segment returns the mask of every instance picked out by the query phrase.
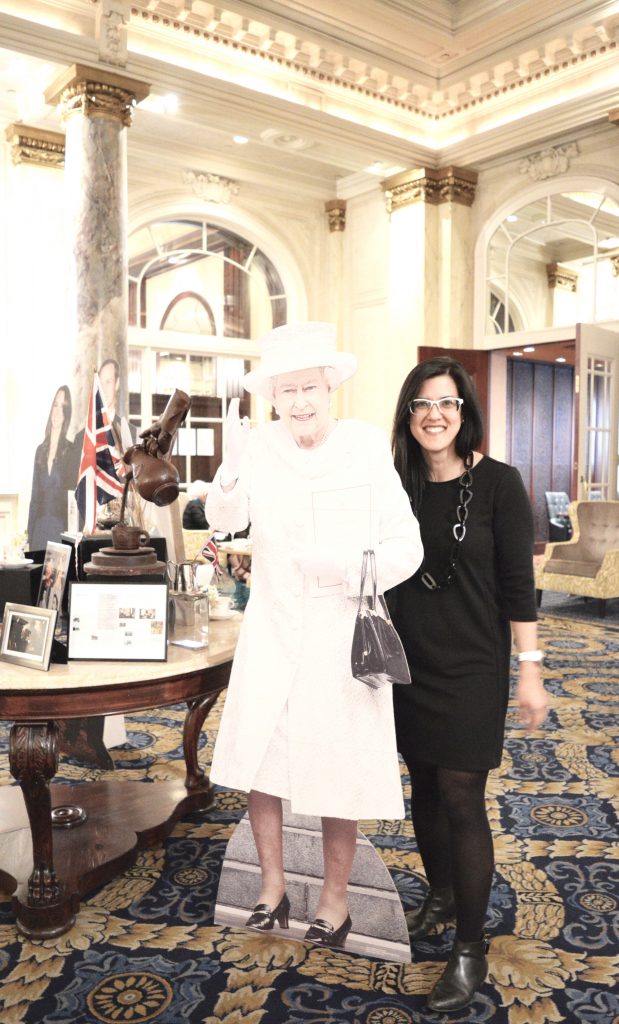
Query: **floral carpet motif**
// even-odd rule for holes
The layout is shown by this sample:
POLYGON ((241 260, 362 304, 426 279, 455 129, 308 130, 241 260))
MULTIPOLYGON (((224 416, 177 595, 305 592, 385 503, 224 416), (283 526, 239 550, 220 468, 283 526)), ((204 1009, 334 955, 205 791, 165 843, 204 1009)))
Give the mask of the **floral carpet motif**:
MULTIPOLYGON (((389 963, 211 924, 219 874, 226 844, 245 809, 244 794, 219 791, 213 808, 180 821, 164 846, 141 854, 134 868, 84 900, 75 928, 57 940, 35 943, 18 940, 7 894, 0 894, 0 1021, 4 1024, 179 1024, 183 1019, 196 1024, 448 1024, 542 1024, 565 1021, 569 1024, 618 1024, 619 998, 615 989, 619 967, 619 844, 616 831, 619 765, 617 712, 619 632, 605 626, 542 616, 540 637, 547 652, 545 675, 553 706, 546 727, 526 738, 511 707, 503 765, 489 777, 488 804, 496 851, 496 870, 486 925, 490 937, 489 978, 468 1008, 448 1015, 424 1010, 425 997, 440 974, 454 934, 448 928, 415 945, 412 965, 389 963)), ((179 707, 127 717, 128 744, 113 751, 117 778, 152 780, 185 777, 179 733, 185 710, 179 707)), ((426 885, 410 822, 361 822, 392 874, 406 910, 419 903, 426 885)), ((73 782, 107 775, 76 763, 62 762, 58 777, 73 782)), ((202 738, 201 760, 208 766, 221 707, 209 716, 202 738)), ((9 784, 7 725, 0 726, 0 784, 9 784)), ((410 798, 410 782, 402 767, 405 797, 410 798)))

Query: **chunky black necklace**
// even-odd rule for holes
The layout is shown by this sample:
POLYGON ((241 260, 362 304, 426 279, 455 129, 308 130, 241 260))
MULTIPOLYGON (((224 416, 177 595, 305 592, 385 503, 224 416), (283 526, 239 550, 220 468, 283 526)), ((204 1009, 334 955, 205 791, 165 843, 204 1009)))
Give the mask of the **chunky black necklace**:
POLYGON ((473 495, 471 471, 474 459, 473 452, 469 451, 464 459, 464 471, 459 479, 459 503, 456 510, 456 522, 453 527, 454 541, 450 552, 449 561, 442 580, 437 581, 428 571, 422 572, 420 579, 429 590, 440 590, 448 588, 455 578, 460 548, 466 533, 466 523, 468 516, 468 506, 473 495))

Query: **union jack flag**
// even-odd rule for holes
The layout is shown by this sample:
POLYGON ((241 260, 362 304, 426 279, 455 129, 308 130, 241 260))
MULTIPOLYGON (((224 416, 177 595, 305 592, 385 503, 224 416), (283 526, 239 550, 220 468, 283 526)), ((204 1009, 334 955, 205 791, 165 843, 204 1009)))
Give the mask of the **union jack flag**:
POLYGON ((216 577, 224 574, 219 565, 218 558, 218 549, 217 542, 211 537, 203 547, 200 553, 205 559, 213 565, 216 577))
POLYGON ((124 486, 124 466, 116 446, 107 411, 101 395, 98 374, 95 373, 90 397, 77 485, 75 492, 76 501, 85 532, 92 532, 96 525, 97 511, 98 507, 123 494, 124 486))

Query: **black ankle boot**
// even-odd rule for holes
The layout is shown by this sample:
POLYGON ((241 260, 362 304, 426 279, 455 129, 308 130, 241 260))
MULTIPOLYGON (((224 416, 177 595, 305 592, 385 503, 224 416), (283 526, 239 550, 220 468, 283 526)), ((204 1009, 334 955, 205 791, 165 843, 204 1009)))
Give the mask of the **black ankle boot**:
POLYGON ((410 941, 413 941, 430 933, 436 924, 449 922, 455 915, 455 905, 453 891, 450 886, 443 888, 430 888, 422 904, 417 910, 405 914, 410 941))
POLYGON ((486 977, 488 943, 486 939, 474 942, 464 942, 456 938, 453 949, 443 974, 432 990, 426 1005, 435 1012, 460 1010, 470 1003, 475 993, 486 977))

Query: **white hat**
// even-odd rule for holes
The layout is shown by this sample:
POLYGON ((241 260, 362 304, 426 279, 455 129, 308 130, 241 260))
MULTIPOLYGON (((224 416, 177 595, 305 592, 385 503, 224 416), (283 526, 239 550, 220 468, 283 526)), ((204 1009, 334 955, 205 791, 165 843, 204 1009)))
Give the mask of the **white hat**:
POLYGON ((243 382, 245 389, 251 393, 260 395, 273 403, 273 378, 281 374, 317 367, 331 367, 330 386, 336 388, 353 375, 357 368, 357 357, 351 353, 336 351, 336 328, 333 323, 310 322, 287 324, 271 330, 258 339, 261 350, 260 366, 245 375, 243 382))

